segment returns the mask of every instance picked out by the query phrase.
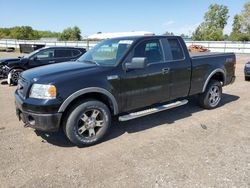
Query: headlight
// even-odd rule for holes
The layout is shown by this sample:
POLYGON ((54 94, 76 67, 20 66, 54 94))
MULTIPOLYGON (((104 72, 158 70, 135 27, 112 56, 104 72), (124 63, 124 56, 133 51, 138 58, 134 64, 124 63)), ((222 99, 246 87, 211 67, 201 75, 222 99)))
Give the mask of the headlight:
POLYGON ((245 67, 250 68, 250 64, 246 64, 245 67))
POLYGON ((55 99, 56 97, 57 92, 56 91, 56 87, 53 85, 34 84, 33 85, 31 89, 29 97, 31 98, 44 99, 55 99))

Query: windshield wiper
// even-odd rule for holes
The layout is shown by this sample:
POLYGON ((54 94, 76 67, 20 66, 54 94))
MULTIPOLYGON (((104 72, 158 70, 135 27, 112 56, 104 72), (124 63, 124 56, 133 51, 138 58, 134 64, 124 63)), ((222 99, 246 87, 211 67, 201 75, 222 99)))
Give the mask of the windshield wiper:
POLYGON ((95 61, 91 60, 84 60, 81 62, 91 63, 92 64, 96 64, 97 66, 101 65, 95 61))

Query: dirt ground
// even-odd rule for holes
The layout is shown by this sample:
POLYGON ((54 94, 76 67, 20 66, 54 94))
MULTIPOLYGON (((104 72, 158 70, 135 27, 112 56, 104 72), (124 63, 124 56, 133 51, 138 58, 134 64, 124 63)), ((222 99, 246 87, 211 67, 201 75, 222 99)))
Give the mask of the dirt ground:
MULTIPOLYGON (((243 65, 250 60, 250 55, 237 55, 237 78, 235 83, 224 88, 223 100, 220 107, 214 110, 204 110, 197 106, 195 98, 191 98, 190 102, 185 106, 123 123, 115 122, 111 133, 103 143, 87 148, 78 148, 69 143, 62 133, 48 134, 23 127, 22 123, 18 121, 15 115, 14 99, 13 95, 15 88, 4 85, 4 80, 0 86, 0 156, 1 160, 0 167, 0 187, 122 187, 250 187, 250 82, 244 81, 243 65)), ((18 54, 0 53, 1 57, 18 56, 18 54)))

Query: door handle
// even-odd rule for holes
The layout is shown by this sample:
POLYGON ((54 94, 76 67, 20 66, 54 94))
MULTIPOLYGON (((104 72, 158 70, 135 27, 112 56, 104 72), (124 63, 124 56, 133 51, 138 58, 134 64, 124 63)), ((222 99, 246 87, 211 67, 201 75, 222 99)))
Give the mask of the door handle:
POLYGON ((163 74, 168 74, 170 72, 170 68, 163 68, 162 71, 163 74))
POLYGON ((70 59, 70 61, 75 61, 77 59, 70 59))
POLYGON ((55 61, 49 61, 49 63, 55 63, 55 61))

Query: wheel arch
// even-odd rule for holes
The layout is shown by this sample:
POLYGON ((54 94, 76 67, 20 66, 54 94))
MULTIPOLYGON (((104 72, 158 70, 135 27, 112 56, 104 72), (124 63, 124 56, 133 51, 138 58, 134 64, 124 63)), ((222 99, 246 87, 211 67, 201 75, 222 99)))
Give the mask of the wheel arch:
POLYGON ((9 70, 9 72, 13 70, 18 69, 24 71, 26 70, 22 67, 16 66, 15 67, 11 67, 9 70))
POLYGON ((221 84, 224 85, 226 81, 226 74, 224 70, 220 68, 219 68, 217 69, 216 69, 210 73, 205 82, 203 86, 202 92, 204 92, 205 91, 210 80, 217 80, 223 83, 221 84))
POLYGON ((68 110, 70 107, 71 106, 80 100, 82 100, 88 98, 95 99, 100 101, 107 105, 113 115, 117 115, 118 113, 118 106, 117 102, 115 98, 110 92, 105 89, 96 87, 92 87, 88 88, 82 89, 70 95, 63 103, 60 107, 58 111, 60 113, 62 113, 68 110))

